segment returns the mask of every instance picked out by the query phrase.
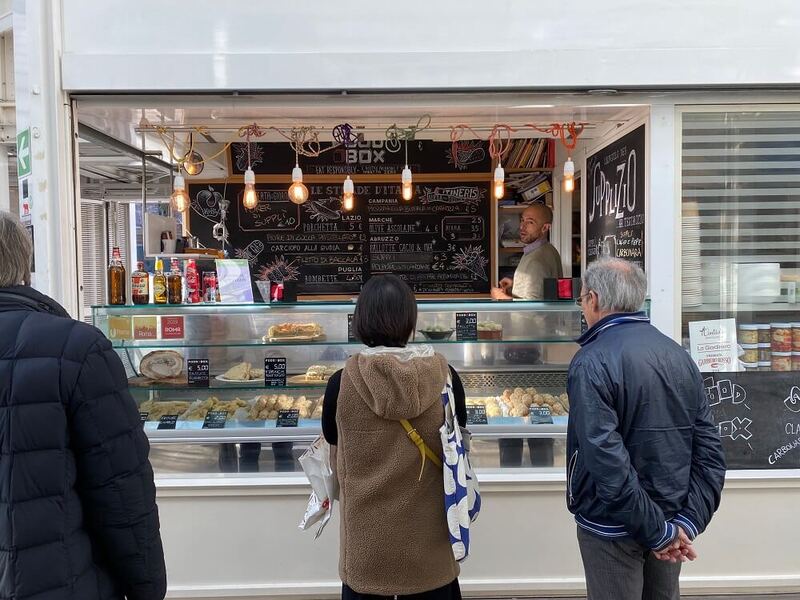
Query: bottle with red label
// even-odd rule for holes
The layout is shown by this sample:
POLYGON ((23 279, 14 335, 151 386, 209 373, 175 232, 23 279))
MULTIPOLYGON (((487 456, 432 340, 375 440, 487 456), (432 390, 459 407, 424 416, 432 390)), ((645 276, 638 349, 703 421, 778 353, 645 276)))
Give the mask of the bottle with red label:
POLYGON ((191 304, 196 303, 200 303, 202 299, 200 292, 200 279, 195 260, 190 258, 187 265, 185 279, 186 279, 187 297, 187 303, 191 304))
POLYGON ((149 274, 145 269, 144 262, 140 261, 137 264, 137 269, 131 274, 131 288, 133 305, 144 305, 149 303, 149 274))

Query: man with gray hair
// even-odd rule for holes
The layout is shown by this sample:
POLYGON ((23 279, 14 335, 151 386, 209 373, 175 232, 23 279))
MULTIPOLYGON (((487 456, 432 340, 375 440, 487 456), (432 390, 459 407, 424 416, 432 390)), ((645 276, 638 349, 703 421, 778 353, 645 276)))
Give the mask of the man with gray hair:
POLYGON ((571 411, 568 426, 567 506, 575 517, 589 600, 679 600, 680 563, 697 558, 691 541, 706 528, 719 504, 725 475, 725 462, 717 430, 713 422, 700 373, 688 354, 675 342, 655 329, 641 310, 647 290, 646 276, 638 266, 621 259, 600 259, 586 268, 579 303, 590 329, 578 340, 581 347, 569 367, 568 384, 571 411))
POLYGON ((148 459, 149 447, 135 403, 128 390, 124 366, 101 331, 71 318, 58 303, 30 287, 32 246, 28 233, 15 216, 0 211, 0 506, 0 598, 79 600, 162 600, 166 592, 166 577, 152 469, 148 459))

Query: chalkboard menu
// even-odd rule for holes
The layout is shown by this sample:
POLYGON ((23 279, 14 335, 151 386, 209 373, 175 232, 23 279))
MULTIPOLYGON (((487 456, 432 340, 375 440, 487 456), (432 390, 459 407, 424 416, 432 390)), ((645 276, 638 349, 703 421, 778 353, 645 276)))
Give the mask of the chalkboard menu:
POLYGON ((227 222, 230 240, 226 247, 230 256, 249 260, 253 278, 273 281, 296 280, 298 294, 356 294, 371 274, 391 272, 405 279, 417 293, 487 293, 489 289, 490 182, 421 183, 416 186, 414 200, 407 204, 400 199, 400 185, 392 183, 355 183, 356 207, 349 213, 342 210, 341 184, 309 184, 309 201, 299 207, 288 200, 287 187, 279 184, 257 184, 259 205, 253 210, 244 209, 241 200, 243 184, 195 184, 188 186, 191 199, 190 229, 205 245, 216 246, 210 232, 214 218, 209 218, 224 193, 230 204, 227 222))
POLYGON ((586 172, 587 185, 586 190, 586 259, 587 265, 602 256, 623 258, 637 264, 644 270, 645 263, 645 125, 638 128, 588 157, 586 172))
POLYGON ((775 469, 800 468, 800 373, 754 372, 704 374, 706 394, 710 403, 726 455, 728 469, 775 469))
MULTIPOLYGON (((320 175, 393 174, 399 175, 406 164, 404 143, 395 141, 380 140, 360 142, 349 148, 341 146, 325 152, 316 157, 299 157, 299 163, 305 175, 320 175)), ((486 173, 491 171, 491 162, 487 141, 465 140, 457 142, 454 158, 452 143, 426 140, 415 140, 408 143, 408 164, 413 173, 486 173)), ((285 175, 289 176, 295 164, 295 154, 289 143, 263 143, 251 142, 250 153, 251 167, 256 174, 285 175)), ((230 150, 231 174, 243 174, 247 167, 247 143, 233 143, 230 150)))

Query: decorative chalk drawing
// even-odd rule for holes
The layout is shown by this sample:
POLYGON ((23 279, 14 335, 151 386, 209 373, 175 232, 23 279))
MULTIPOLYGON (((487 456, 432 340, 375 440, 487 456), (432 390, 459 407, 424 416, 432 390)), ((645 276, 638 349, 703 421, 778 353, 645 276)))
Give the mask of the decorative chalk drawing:
POLYGON ((200 190, 190 201, 190 207, 193 212, 200 217, 216 224, 220 218, 220 202, 224 196, 219 192, 210 184, 207 189, 200 190))
POLYGON ((247 259, 251 267, 256 266, 258 257, 265 249, 264 243, 260 240, 253 240, 245 249, 235 249, 235 255, 237 259, 247 259))
POLYGON ((800 413, 800 388, 796 386, 792 386, 789 396, 784 400, 785 407, 790 411, 794 413, 800 413))
POLYGON ((263 281, 268 281, 279 282, 293 280, 297 280, 300 275, 300 271, 299 266, 295 260, 288 260, 283 256, 275 258, 272 262, 260 268, 258 278, 263 281))
MULTIPOLYGON (((233 144, 234 159, 237 169, 242 172, 246 170, 248 166, 248 161, 247 142, 243 143, 237 143, 233 144)), ((255 167, 263 162, 263 148, 261 144, 254 142, 250 142, 250 166, 255 167)))
POLYGON ((453 256, 452 265, 455 270, 468 271, 482 280, 487 281, 488 277, 486 271, 486 267, 489 261, 483 254, 483 249, 479 246, 466 246, 453 256))
POLYGON ((314 222, 328 222, 341 220, 342 216, 342 203, 340 199, 336 197, 329 197, 329 198, 309 200, 305 205, 305 209, 310 219, 314 222))
POLYGON ((482 146, 480 141, 476 140, 461 140, 455 143, 455 154, 454 156, 452 144, 446 151, 447 163, 462 171, 467 169, 468 165, 482 162, 486 156, 485 150, 482 146))

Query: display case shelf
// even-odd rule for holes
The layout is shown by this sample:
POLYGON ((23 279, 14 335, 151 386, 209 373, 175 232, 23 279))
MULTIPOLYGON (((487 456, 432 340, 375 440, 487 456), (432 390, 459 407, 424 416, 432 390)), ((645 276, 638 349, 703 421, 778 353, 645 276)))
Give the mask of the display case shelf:
MULTIPOLYGON (((330 346, 351 346, 359 348, 364 348, 360 342, 339 341, 314 341, 265 343, 260 341, 237 341, 220 343, 183 342, 172 340, 119 340, 113 342, 112 346, 117 349, 172 349, 195 348, 246 348, 261 347, 267 349, 271 348, 317 346, 321 347, 330 346)), ((409 345, 449 346, 454 345, 478 345, 482 344, 495 345, 548 344, 568 344, 575 343, 575 338, 568 336, 563 337, 520 339, 513 338, 497 340, 492 339, 470 340, 409 340, 409 345)))

